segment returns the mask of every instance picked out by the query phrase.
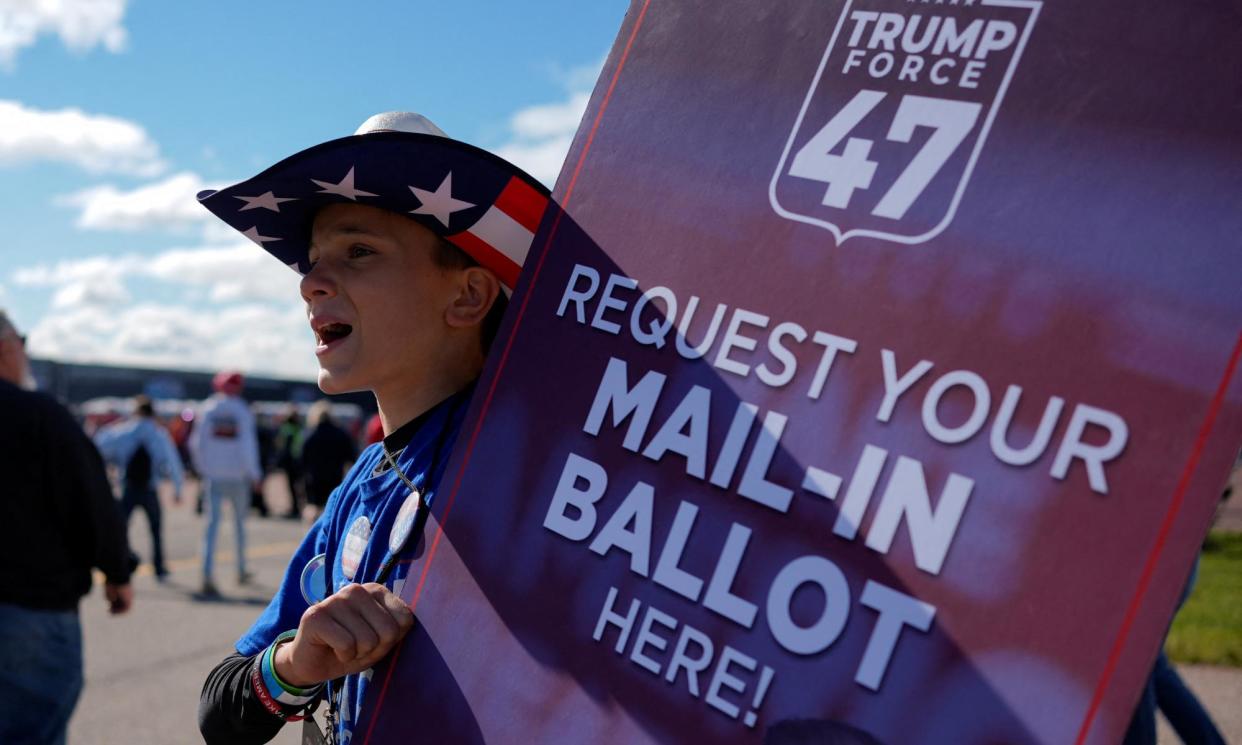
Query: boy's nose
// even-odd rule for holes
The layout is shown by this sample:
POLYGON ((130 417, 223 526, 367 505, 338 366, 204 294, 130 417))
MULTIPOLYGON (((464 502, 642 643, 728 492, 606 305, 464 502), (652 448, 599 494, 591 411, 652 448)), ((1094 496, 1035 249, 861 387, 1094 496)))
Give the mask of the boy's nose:
POLYGON ((310 270, 302 278, 300 282, 300 291, 304 300, 308 302, 314 297, 321 298, 336 295, 336 281, 326 266, 326 262, 321 261, 314 264, 310 270))

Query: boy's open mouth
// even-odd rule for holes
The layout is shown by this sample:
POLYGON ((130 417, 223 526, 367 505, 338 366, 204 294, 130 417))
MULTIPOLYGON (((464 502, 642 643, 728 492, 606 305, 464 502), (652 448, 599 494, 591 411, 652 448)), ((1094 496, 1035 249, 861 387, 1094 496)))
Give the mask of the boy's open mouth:
POLYGON ((320 344, 327 345, 346 337, 352 332, 352 325, 341 323, 330 323, 319 328, 316 333, 320 344))

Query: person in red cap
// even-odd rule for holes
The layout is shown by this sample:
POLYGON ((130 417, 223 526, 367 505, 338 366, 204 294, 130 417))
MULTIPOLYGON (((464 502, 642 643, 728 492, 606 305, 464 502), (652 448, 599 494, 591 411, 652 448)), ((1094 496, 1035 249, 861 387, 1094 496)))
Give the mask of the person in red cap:
POLYGON ((348 742, 369 716, 362 707, 372 667, 392 650, 414 624, 411 611, 398 596, 416 546, 417 528, 435 494, 484 361, 549 199, 547 190, 527 174, 493 154, 452 139, 420 115, 400 112, 373 116, 354 135, 314 146, 233 187, 198 195, 202 205, 301 275, 301 293, 317 345, 319 387, 328 394, 367 389, 375 395, 385 437, 361 454, 294 555, 276 596, 229 656, 208 675, 199 704, 200 729, 207 743, 261 743, 271 740, 286 720, 297 719, 322 700, 327 702, 328 741, 348 742))
POLYGON ((251 488, 257 488, 262 479, 254 418, 246 402, 241 396, 244 386, 244 377, 238 371, 221 371, 212 378, 215 394, 204 402, 195 418, 195 427, 189 438, 188 447, 194 468, 203 480, 207 517, 203 546, 201 593, 207 596, 219 595, 213 576, 216 538, 224 503, 229 503, 234 520, 238 584, 245 584, 250 578, 245 562, 245 518, 249 511, 251 488))

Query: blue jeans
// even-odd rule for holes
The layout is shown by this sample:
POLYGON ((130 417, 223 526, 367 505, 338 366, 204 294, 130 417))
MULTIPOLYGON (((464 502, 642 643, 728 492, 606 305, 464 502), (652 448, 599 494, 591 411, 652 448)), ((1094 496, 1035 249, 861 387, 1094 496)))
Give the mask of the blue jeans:
MULTIPOLYGON (((1124 738, 1123 745, 1155 745, 1157 741, 1156 710, 1163 712, 1171 725, 1185 745, 1224 745, 1224 741, 1211 719, 1194 694, 1184 683, 1161 649, 1124 738)), ((1178 611, 1188 598, 1197 579, 1199 561, 1197 557, 1178 602, 1178 611)))
POLYGON ((237 565, 239 575, 245 571, 245 555, 244 520, 250 508, 250 489, 248 484, 241 480, 214 479, 205 482, 207 516, 207 522, 204 542, 203 561, 203 575, 205 580, 211 580, 213 576, 215 545, 224 502, 229 502, 234 520, 236 543, 237 565))
POLYGON ((36 610, 0 603, 0 692, 0 742, 10 745, 61 745, 65 743, 68 723, 83 686, 81 630, 77 612, 36 610))
POLYGON ((1225 745, 1225 741, 1195 695, 1186 686, 1180 676, 1162 652, 1159 656, 1152 676, 1156 704, 1185 745, 1225 745))

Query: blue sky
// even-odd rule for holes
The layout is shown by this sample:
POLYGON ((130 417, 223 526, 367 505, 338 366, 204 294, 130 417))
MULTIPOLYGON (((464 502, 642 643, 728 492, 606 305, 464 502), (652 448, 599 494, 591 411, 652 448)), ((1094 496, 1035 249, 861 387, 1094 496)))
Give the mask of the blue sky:
POLYGON ((629 2, 625 0, 515 2, 256 2, 172 3, 153 0, 70 0, 0 4, 0 305, 29 336, 33 355, 58 359, 201 369, 235 366, 254 372, 309 379, 316 369, 293 273, 220 225, 192 200, 197 190, 238 181, 307 146, 350 133, 370 114, 397 109, 421 111, 453 136, 502 153, 551 185, 629 2))

